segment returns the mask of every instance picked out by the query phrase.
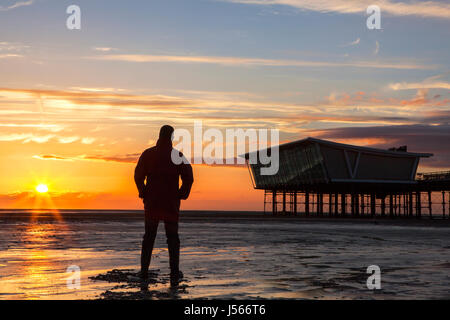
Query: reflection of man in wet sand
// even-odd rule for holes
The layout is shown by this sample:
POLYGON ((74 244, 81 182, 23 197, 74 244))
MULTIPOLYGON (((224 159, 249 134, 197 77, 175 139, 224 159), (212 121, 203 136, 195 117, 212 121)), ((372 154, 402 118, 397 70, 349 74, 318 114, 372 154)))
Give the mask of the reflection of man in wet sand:
POLYGON ((160 128, 159 138, 155 146, 144 151, 139 160, 135 170, 135 180, 139 193, 139 197, 143 199, 145 211, 145 232, 142 244, 141 261, 141 278, 147 279, 151 257, 158 226, 160 220, 164 221, 166 235, 169 253, 169 260, 171 272, 170 277, 171 281, 171 285, 177 285, 183 275, 179 269, 179 259, 180 243, 178 233, 178 224, 180 201, 188 198, 193 182, 193 176, 191 164, 182 163, 178 165, 173 162, 171 156, 172 150, 172 136, 174 131, 173 127, 166 125, 160 128), (181 188, 179 188, 179 178, 181 177, 182 183, 181 188))

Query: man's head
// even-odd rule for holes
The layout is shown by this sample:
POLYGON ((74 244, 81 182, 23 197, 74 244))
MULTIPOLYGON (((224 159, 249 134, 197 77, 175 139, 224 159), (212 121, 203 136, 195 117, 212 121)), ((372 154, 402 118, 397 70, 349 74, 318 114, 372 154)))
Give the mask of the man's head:
POLYGON ((172 126, 168 125, 165 125, 161 127, 159 135, 159 139, 162 140, 171 141, 172 139, 172 135, 174 131, 174 129, 172 126))

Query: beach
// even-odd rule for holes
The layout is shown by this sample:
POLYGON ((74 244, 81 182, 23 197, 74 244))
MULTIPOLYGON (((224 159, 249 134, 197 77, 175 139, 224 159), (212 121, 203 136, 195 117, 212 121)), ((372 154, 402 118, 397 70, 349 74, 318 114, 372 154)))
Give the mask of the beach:
POLYGON ((180 265, 185 277, 178 289, 171 289, 169 283, 169 264, 163 224, 160 224, 150 269, 152 275, 146 291, 142 291, 141 286, 126 278, 139 270, 140 248, 144 224, 142 211, 63 210, 57 211, 2 210, 0 214, 0 299, 446 299, 450 298, 450 221, 422 219, 347 219, 276 217, 249 212, 182 212, 180 222, 181 257, 180 265), (378 265, 381 271, 381 290, 368 290, 366 283, 368 277, 367 266, 378 265), (67 287, 67 278, 72 274, 66 272, 69 266, 77 266, 80 270, 80 285, 79 289, 67 287))

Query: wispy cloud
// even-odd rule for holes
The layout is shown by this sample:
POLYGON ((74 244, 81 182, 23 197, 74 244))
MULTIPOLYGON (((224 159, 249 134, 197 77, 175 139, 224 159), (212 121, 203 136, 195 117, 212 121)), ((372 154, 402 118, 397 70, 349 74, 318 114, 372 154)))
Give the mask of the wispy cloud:
POLYGON ((22 51, 25 49, 31 48, 30 47, 30 46, 19 43, 6 42, 2 41, 1 43, 0 41, 0 51, 17 52, 22 51))
POLYGON ((125 54, 123 55, 104 55, 88 57, 88 59, 107 61, 116 61, 142 63, 191 63, 212 64, 228 66, 261 66, 284 67, 343 67, 366 68, 395 69, 433 69, 437 66, 427 65, 423 65, 411 63, 372 61, 357 61, 343 62, 321 61, 296 60, 282 59, 249 58, 241 57, 205 56, 179 56, 159 55, 125 54))
POLYGON ((109 52, 118 50, 116 48, 108 47, 93 47, 93 50, 101 52, 109 52))
POLYGON ((137 155, 131 154, 111 155, 105 158, 105 153, 116 152, 119 147, 114 144, 126 139, 118 128, 126 128, 127 135, 135 137, 139 136, 135 142, 125 144, 135 149, 139 143, 147 145, 148 137, 148 127, 155 130, 169 119, 176 126, 191 129, 193 119, 202 120, 205 127, 212 127, 224 130, 231 127, 250 128, 277 128, 285 134, 299 134, 310 128, 329 128, 341 126, 367 126, 380 125, 433 124, 446 123, 450 118, 450 114, 440 113, 450 101, 443 96, 430 94, 427 90, 403 94, 401 98, 385 96, 375 92, 335 92, 319 101, 306 104, 298 104, 279 101, 255 100, 248 96, 232 99, 223 99, 223 93, 219 91, 218 96, 201 94, 193 99, 182 96, 159 96, 132 94, 120 94, 97 92, 77 92, 60 90, 14 89, 2 88, 0 92, 0 103, 11 109, 29 108, 34 111, 41 98, 44 102, 42 114, 48 123, 62 125, 66 130, 60 134, 50 131, 55 136, 47 137, 38 126, 32 133, 19 131, 22 127, 13 125, 22 123, 36 124, 36 112, 21 117, 20 123, 15 115, 5 116, 1 123, 8 123, 7 117, 11 117, 11 126, 4 126, 0 137, 0 141, 35 142, 54 144, 58 142, 63 149, 71 143, 84 154, 91 155, 71 159, 131 163, 135 161, 137 155), (86 133, 93 133, 99 122, 106 130, 91 136, 86 133))
POLYGON ((357 39, 349 43, 345 43, 347 44, 342 45, 342 47, 353 46, 357 45, 359 44, 361 39, 359 38, 357 38, 357 39))
MULTIPOLYGON (((37 155, 32 156, 35 159, 43 160, 66 161, 92 161, 115 162, 129 164, 136 164, 141 154, 139 153, 131 153, 133 154, 118 155, 114 156, 94 155, 84 155, 69 157, 51 154, 37 155)), ((195 163, 193 158, 188 160, 193 164, 212 166, 240 167, 244 167, 246 164, 239 164, 237 158, 224 159, 208 158, 209 162, 206 161, 206 159, 202 159, 203 162, 201 164, 195 163)))
POLYGON ((0 54, 0 59, 15 58, 20 58, 24 56, 17 54, 16 54, 0 54))
POLYGON ((380 49, 380 45, 378 41, 376 41, 375 46, 374 55, 377 55, 378 54, 380 49))
MULTIPOLYGON (((131 106, 133 107, 142 106, 166 107, 171 106, 186 106, 195 102, 187 99, 182 99, 175 97, 169 97, 161 95, 134 95, 105 92, 102 90, 79 91, 65 90, 54 90, 32 89, 24 89, 0 88, 0 93, 6 94, 11 98, 18 98, 25 99, 31 96, 39 100, 43 98, 50 100, 61 100, 68 101, 75 105, 98 106, 118 106, 122 107, 131 106)), ((63 104, 60 103, 55 105, 60 108, 64 108, 63 104)))
MULTIPOLYGON (((284 5, 289 6, 303 10, 307 10, 325 13, 358 14, 365 14, 366 8, 370 5, 374 4, 372 0, 288 0, 222 0, 222 1, 245 4, 262 5, 284 5)), ((382 12, 397 16, 414 16, 434 18, 450 19, 450 4, 444 2, 430 1, 411 1, 399 2, 388 0, 380 0, 375 3, 381 8, 382 12)))
MULTIPOLYGON (((444 105, 448 101, 434 96, 428 97, 426 91, 419 95, 415 95, 408 99, 391 98, 363 92, 349 93, 332 93, 323 101, 303 105, 299 104, 285 103, 278 101, 251 101, 250 96, 243 99, 223 99, 222 93, 218 96, 205 96, 192 99, 187 97, 119 94, 96 92, 78 92, 59 90, 17 89, 0 88, 0 94, 8 99, 8 105, 15 110, 26 102, 30 105, 34 105, 44 98, 45 104, 44 109, 49 112, 49 119, 54 123, 59 120, 66 119, 67 110, 78 110, 77 116, 71 116, 70 121, 98 123, 98 119, 102 119, 103 123, 125 123, 129 126, 156 123, 170 117, 179 123, 191 123, 193 119, 203 120, 217 127, 224 127, 238 124, 242 126, 250 125, 254 127, 268 127, 292 128, 292 123, 319 122, 400 123, 409 123, 420 115, 417 108, 422 106, 435 107, 444 105), (414 113, 408 106, 414 107, 414 113)), ((69 137, 85 135, 81 132, 72 134, 69 137)), ((33 121, 34 115, 26 121, 33 121)), ((85 139, 84 144, 91 141, 85 139)))
POLYGON ((132 154, 119 155, 113 156, 91 155, 67 156, 63 156, 51 154, 38 155, 34 155, 33 158, 43 160, 67 161, 102 161, 107 162, 130 163, 136 163, 141 153, 134 153, 132 154))
POLYGON ((86 137, 81 139, 81 143, 89 145, 90 144, 94 143, 97 140, 94 138, 86 137))
POLYGON ((16 2, 13 4, 9 6, 0 6, 0 11, 7 11, 15 9, 20 7, 32 5, 34 2, 34 0, 30 0, 28 1, 20 1, 16 2))
POLYGON ((24 143, 28 143, 33 142, 41 144, 46 143, 52 140, 55 140, 61 144, 68 144, 73 143, 79 141, 84 144, 92 144, 97 139, 88 137, 81 138, 77 136, 60 136, 53 134, 49 134, 43 135, 32 133, 6 133, 0 134, 0 142, 11 142, 15 141, 24 143))
POLYGON ((6 134, 0 135, 0 142, 22 141, 24 143, 34 142, 39 143, 45 143, 47 142, 55 136, 53 135, 36 135, 32 133, 15 133, 11 134, 6 134))
POLYGON ((59 156, 51 154, 47 154, 43 155, 34 155, 33 158, 35 159, 44 160, 48 160, 65 161, 72 161, 76 160, 74 158, 59 156))
POLYGON ((90 92, 122 92, 126 91, 125 89, 117 88, 103 88, 85 87, 72 87, 69 89, 77 91, 90 92))
POLYGON ((422 81, 418 82, 402 82, 390 83, 389 86, 390 89, 395 91, 402 90, 407 90, 430 89, 445 89, 450 90, 450 84, 449 79, 450 71, 439 74, 428 77, 422 81))
POLYGON ((27 124, 9 123, 0 123, 0 127, 9 128, 31 128, 53 132, 59 132, 63 130, 64 126, 56 124, 37 124, 31 123, 27 124))
POLYGON ((450 83, 440 81, 442 82, 417 82, 409 83, 405 82, 393 83, 389 85, 389 88, 396 91, 399 90, 404 90, 425 89, 445 89, 450 90, 450 83))
POLYGON ((63 144, 67 144, 75 142, 79 140, 80 138, 76 136, 72 136, 74 137, 60 137, 58 140, 59 142, 63 144))

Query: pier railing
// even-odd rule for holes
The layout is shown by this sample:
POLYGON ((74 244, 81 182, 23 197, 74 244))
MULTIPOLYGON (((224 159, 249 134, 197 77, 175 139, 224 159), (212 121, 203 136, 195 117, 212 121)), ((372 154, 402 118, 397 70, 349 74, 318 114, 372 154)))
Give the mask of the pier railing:
POLYGON ((416 178, 416 180, 421 181, 450 181, 450 171, 442 171, 438 172, 420 173, 417 173, 416 178))

